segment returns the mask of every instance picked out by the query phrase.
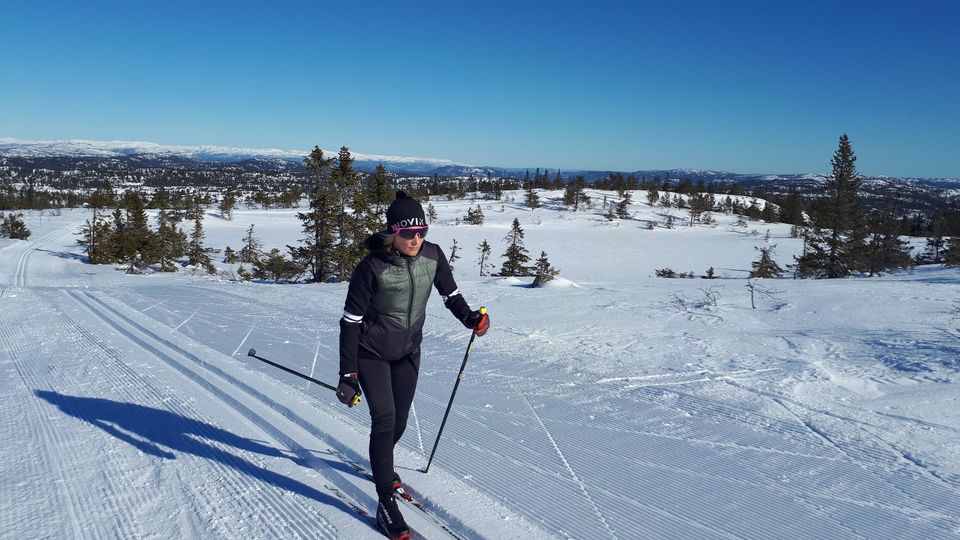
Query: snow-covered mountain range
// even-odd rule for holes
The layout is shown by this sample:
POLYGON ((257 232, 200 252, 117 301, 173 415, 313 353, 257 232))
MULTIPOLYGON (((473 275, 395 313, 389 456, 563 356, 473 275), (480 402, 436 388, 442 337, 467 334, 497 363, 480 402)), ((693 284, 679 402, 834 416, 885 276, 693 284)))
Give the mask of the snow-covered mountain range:
MULTIPOLYGON (((149 142, 121 141, 101 141, 82 139, 58 141, 39 141, 0 137, 0 157, 17 158, 108 158, 131 159, 141 162, 157 161, 159 166, 171 160, 192 160, 205 163, 250 164, 255 167, 270 165, 286 168, 303 168, 303 159, 310 150, 261 149, 204 145, 197 146, 165 145, 149 142)), ((458 177, 523 177, 528 171, 531 175, 539 166, 523 167, 477 166, 440 158, 364 154, 352 151, 355 168, 371 173, 380 163, 393 174, 458 177)), ((757 174, 695 169, 647 169, 620 172, 642 178, 656 177, 676 179, 686 178, 707 183, 724 182, 750 188, 763 185, 774 191, 782 191, 787 187, 796 187, 806 190, 814 189, 825 180, 823 175, 806 173, 788 174, 757 174)), ((934 192, 937 197, 960 195, 960 179, 875 176, 863 176, 864 186, 871 191, 880 191, 892 188, 898 190, 934 192)), ((561 175, 567 180, 581 175, 588 181, 606 178, 615 170, 564 170, 561 175)), ((337 155, 337 149, 323 149, 327 155, 337 155)), ((557 173, 551 169, 551 176, 557 173)))
MULTIPOLYGON (((34 141, 11 138, 0 138, 0 156, 19 157, 126 157, 135 156, 164 158, 176 157, 224 163, 235 163, 250 160, 281 160, 300 163, 311 150, 260 149, 203 145, 197 146, 165 145, 149 142, 121 141, 102 141, 79 139, 60 141, 34 141)), ((433 158, 379 155, 351 152, 359 168, 374 168, 378 162, 391 169, 412 172, 425 172, 448 166, 463 166, 450 160, 433 158)), ((338 149, 324 149, 325 154, 336 156, 338 149)))

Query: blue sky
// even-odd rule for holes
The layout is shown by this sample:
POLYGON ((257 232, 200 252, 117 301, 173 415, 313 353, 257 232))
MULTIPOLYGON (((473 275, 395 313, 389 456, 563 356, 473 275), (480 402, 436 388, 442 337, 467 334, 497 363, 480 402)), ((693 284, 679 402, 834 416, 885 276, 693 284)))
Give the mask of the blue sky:
POLYGON ((293 149, 349 147, 356 152, 445 158, 468 164, 573 169, 699 168, 749 173, 827 172, 840 134, 849 133, 861 173, 960 178, 960 1, 871 2, 748 2, 742 1, 610 2, 514 1, 372 2, 20 2, 0 1, 0 136, 47 140, 80 138, 293 149))

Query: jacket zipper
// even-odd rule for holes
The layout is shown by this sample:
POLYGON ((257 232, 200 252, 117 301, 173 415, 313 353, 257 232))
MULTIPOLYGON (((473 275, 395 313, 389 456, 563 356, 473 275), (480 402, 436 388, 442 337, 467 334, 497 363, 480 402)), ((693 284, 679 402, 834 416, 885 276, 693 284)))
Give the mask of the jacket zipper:
POLYGON ((408 275, 410 280, 410 291, 408 303, 407 318, 407 329, 411 328, 412 322, 411 320, 412 316, 412 310, 414 298, 415 281, 413 276, 411 258, 407 258, 406 262, 407 264, 408 275))

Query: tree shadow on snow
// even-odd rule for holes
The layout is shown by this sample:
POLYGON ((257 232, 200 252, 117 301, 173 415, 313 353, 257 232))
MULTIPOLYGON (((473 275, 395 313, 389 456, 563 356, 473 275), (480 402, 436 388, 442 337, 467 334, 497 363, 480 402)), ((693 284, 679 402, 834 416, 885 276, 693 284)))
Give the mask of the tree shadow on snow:
POLYGON ((58 251, 54 251, 45 249, 35 248, 36 251, 49 253, 60 258, 72 260, 77 260, 83 262, 88 262, 88 256, 83 254, 77 253, 58 251))
POLYGON ((255 440, 242 437, 220 428, 170 411, 99 398, 72 396, 49 391, 35 390, 33 394, 57 407, 67 415, 86 421, 113 436, 132 445, 146 454, 166 459, 176 459, 176 453, 184 453, 215 461, 271 485, 337 508, 352 515, 356 515, 353 509, 344 502, 303 483, 254 464, 247 460, 223 449, 223 446, 267 456, 288 458, 303 466, 307 466, 293 456, 255 440))

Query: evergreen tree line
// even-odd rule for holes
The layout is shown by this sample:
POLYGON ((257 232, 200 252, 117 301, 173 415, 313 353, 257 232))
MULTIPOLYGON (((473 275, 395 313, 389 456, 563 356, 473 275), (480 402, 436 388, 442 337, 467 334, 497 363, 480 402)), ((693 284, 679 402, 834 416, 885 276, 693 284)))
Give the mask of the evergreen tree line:
MULTIPOLYGON (((624 193, 636 190, 661 193, 669 192, 676 195, 658 203, 684 206, 693 195, 706 193, 712 195, 718 207, 708 210, 744 215, 753 219, 803 225, 803 215, 815 213, 820 197, 802 196, 798 187, 786 193, 772 193, 758 187, 748 190, 724 181, 712 182, 656 175, 651 179, 615 172, 590 184, 594 188, 624 193), (766 200, 775 205, 740 204, 737 195, 766 200)), ((149 184, 159 187, 156 192, 140 191, 147 209, 156 209, 157 192, 165 188, 170 197, 169 208, 184 215, 194 196, 201 195, 207 205, 212 204, 212 195, 196 189, 163 186, 188 185, 208 178, 207 186, 221 186, 219 199, 233 197, 240 204, 253 208, 290 208, 298 205, 304 192, 312 189, 314 173, 276 173, 267 180, 263 176, 224 166, 223 170, 180 171, 173 169, 163 172, 163 181, 149 184), (230 176, 234 181, 230 184, 222 175, 230 176)), ((432 196, 461 198, 470 193, 479 193, 488 199, 499 200, 505 190, 526 189, 528 206, 539 204, 529 200, 535 189, 570 189, 571 185, 584 187, 588 185, 582 176, 567 180, 559 170, 538 169, 533 173, 526 171, 522 178, 495 178, 488 172, 485 177, 452 178, 435 175, 429 178, 391 178, 389 183, 403 186, 413 196, 424 200, 432 196)), ((107 180, 98 181, 105 187, 92 192, 39 188, 35 174, 26 176, 19 188, 7 185, 0 189, 0 209, 40 209, 79 207, 90 204, 89 199, 111 193, 107 180)), ((899 210, 896 221, 899 235, 931 237, 960 236, 960 196, 942 202, 929 214, 899 210)), ((885 201, 871 200, 865 209, 883 208, 885 201)), ((567 204, 578 208, 586 200, 580 199, 567 204)), ((130 175, 122 177, 135 182, 141 173, 130 175)), ((616 215, 616 207, 606 215, 616 215)), ((67 182, 72 176, 67 175, 62 182, 67 182)), ((374 175, 358 173, 367 178, 374 175)), ((65 175, 71 171, 59 171, 65 175)))
POLYGON ((4 186, 0 192, 0 209, 21 210, 33 209, 42 210, 54 208, 75 207, 83 206, 85 197, 79 194, 57 190, 51 190, 37 189, 34 182, 23 183, 17 190, 11 185, 4 186))
POLYGON ((106 210, 113 199, 104 194, 102 199, 94 199, 91 205, 94 215, 82 226, 78 242, 84 246, 90 264, 124 264, 128 273, 140 273, 149 266, 156 266, 161 272, 177 271, 177 261, 202 268, 209 273, 216 272, 210 256, 218 251, 204 246, 203 218, 205 211, 204 199, 196 196, 187 207, 185 214, 171 208, 163 190, 158 190, 159 197, 155 198, 157 212, 156 229, 151 228, 148 219, 145 202, 139 193, 132 191, 125 192, 111 213, 106 210), (179 225, 185 219, 193 223, 189 237, 179 225))

